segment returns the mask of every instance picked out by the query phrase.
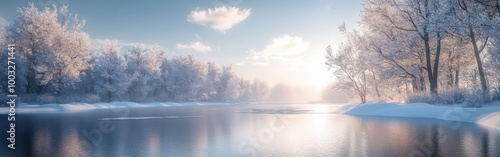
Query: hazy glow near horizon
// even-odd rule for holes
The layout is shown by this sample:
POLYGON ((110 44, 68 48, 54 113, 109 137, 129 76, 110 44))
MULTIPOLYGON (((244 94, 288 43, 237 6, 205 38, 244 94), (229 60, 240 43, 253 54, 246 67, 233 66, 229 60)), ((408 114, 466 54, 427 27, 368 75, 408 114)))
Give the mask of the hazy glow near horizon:
MULTIPOLYGON (((352 28, 357 27, 361 5, 361 0, 350 1, 336 0, 328 0, 291 2, 271 1, 262 2, 248 1, 229 1, 219 0, 194 3, 183 1, 157 1, 135 2, 109 1, 90 0, 88 1, 54 1, 55 4, 69 4, 69 13, 78 14, 78 18, 87 20, 84 30, 91 36, 94 43, 107 39, 118 40, 125 46, 134 43, 157 44, 166 49, 168 55, 189 53, 207 61, 213 61, 220 65, 232 64, 234 70, 238 75, 248 79, 255 78, 266 81, 271 85, 282 83, 294 86, 311 87, 316 90, 324 88, 328 84, 333 81, 334 77, 324 66, 325 47, 332 44, 334 51, 343 38, 337 28, 344 22, 352 28), (141 12, 135 12, 130 10, 137 10, 141 12)), ((0 23, 11 23, 16 16, 17 7, 23 7, 28 5, 26 1, 11 1, 0 4, 0 23)), ((39 3, 33 1, 37 7, 42 8, 51 4, 39 3)))

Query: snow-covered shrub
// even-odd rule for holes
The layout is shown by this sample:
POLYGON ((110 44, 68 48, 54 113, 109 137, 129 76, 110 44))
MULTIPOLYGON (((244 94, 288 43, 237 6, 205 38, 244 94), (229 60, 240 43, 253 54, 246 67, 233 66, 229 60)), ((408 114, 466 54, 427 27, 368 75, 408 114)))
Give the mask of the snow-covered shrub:
POLYGON ((467 90, 460 88, 454 88, 452 89, 448 89, 440 90, 439 93, 438 97, 435 100, 437 101, 434 103, 445 104, 463 104, 468 94, 467 90))
MULTIPOLYGON (((19 95, 17 98, 19 99, 17 99, 18 103, 29 103, 34 102, 37 96, 32 94, 27 94, 23 95, 19 95)), ((9 98, 5 97, 5 101, 6 100, 9 98)))
POLYGON ((488 101, 489 101, 489 95, 482 92, 477 91, 475 92, 473 91, 466 95, 465 102, 463 103, 463 107, 470 107, 477 108, 481 107, 482 104, 488 101))
POLYGON ((30 103, 44 104, 51 103, 57 103, 55 102, 56 98, 57 97, 55 97, 51 94, 41 94, 43 95, 39 95, 37 96, 35 101, 33 102, 30 103))
POLYGON ((39 95, 33 94, 28 94, 19 97, 19 101, 23 103, 34 104, 40 104, 61 103, 72 103, 76 102, 87 103, 94 103, 101 102, 101 98, 97 95, 93 94, 87 94, 81 95, 77 94, 67 95, 55 96, 51 94, 43 94, 39 95))
POLYGON ((91 94, 86 94, 85 97, 85 101, 83 102, 92 103, 96 103, 101 102, 101 99, 99 95, 91 94))
POLYGON ((37 95, 39 94, 23 94, 18 96, 18 102, 22 103, 35 104, 41 104, 45 102, 53 102, 54 100, 54 99, 51 95, 47 94, 37 95))
POLYGON ((423 92, 419 92, 411 93, 407 95, 407 103, 424 103, 435 104, 436 102, 436 98, 435 96, 431 96, 428 92, 424 91, 423 92))
POLYGON ((491 99, 494 100, 500 100, 500 86, 496 87, 492 87, 491 94, 491 99))
POLYGON ((449 89, 439 90, 437 95, 432 95, 428 92, 411 93, 407 97, 407 103, 419 103, 440 104, 444 104, 448 105, 459 104, 465 107, 481 107, 481 103, 482 104, 491 100, 490 94, 486 94, 479 89, 472 89, 455 88, 453 89, 449 89))
POLYGON ((49 103, 73 103, 77 102, 86 103, 96 103, 101 101, 101 98, 97 95, 93 94, 89 94, 81 95, 74 94, 72 95, 68 95, 57 97, 54 101, 49 103))

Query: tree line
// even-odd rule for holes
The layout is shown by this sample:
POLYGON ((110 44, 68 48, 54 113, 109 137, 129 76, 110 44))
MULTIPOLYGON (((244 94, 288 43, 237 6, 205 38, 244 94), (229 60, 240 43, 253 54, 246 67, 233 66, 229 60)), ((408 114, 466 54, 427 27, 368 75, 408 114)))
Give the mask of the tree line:
POLYGON ((335 54, 330 46, 326 48, 326 66, 333 71, 337 79, 334 87, 347 91, 359 97, 360 101, 364 103, 370 97, 380 100, 389 100, 406 95, 411 95, 417 93, 427 93, 429 98, 441 98, 447 96, 446 91, 460 89, 469 93, 480 93, 487 100, 500 99, 500 2, 488 0, 364 0, 361 15, 360 30, 347 30, 345 24, 339 27, 340 31, 344 33, 346 40, 340 45, 338 50, 335 54))
MULTIPOLYGON (((167 56, 164 49, 157 45, 134 44, 128 48, 124 48, 116 41, 104 41, 98 46, 92 45, 90 36, 82 30, 85 24, 85 20, 81 20, 68 12, 68 6, 54 6, 40 11, 31 3, 28 7, 18 8, 18 16, 12 24, 0 27, 0 45, 5 48, 7 43, 16 45, 16 94, 20 95, 21 101, 32 103, 77 102, 124 101, 256 101, 265 99, 269 94, 270 89, 267 83, 256 79, 252 80, 247 80, 235 75, 230 65, 219 67, 213 62, 204 62, 192 55, 183 55, 167 56)), ((7 48, 1 52, 0 79, 0 93, 6 93, 7 66, 7 48)))

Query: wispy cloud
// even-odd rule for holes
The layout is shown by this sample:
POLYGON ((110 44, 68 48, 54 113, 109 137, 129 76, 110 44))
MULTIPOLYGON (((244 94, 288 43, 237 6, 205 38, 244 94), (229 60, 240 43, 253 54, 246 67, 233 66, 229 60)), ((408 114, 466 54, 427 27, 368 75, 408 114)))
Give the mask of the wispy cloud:
POLYGON ((298 56, 304 52, 308 49, 311 42, 303 40, 301 37, 295 36, 291 36, 286 34, 280 37, 273 38, 271 43, 269 44, 263 49, 259 51, 255 50, 250 50, 251 58, 256 62, 261 63, 255 65, 264 65, 263 62, 278 61, 286 61, 294 58, 298 56))
POLYGON ((212 51, 212 48, 200 42, 191 42, 193 43, 185 44, 178 44, 176 45, 177 49, 184 50, 193 50, 199 52, 203 52, 203 53, 212 51))
POLYGON ((216 30, 223 32, 230 29, 235 25, 245 20, 251 13, 251 9, 241 9, 237 7, 232 7, 220 6, 222 7, 217 7, 213 9, 201 10, 197 9, 191 12, 188 16, 188 21, 199 24, 204 26, 208 26, 216 30))

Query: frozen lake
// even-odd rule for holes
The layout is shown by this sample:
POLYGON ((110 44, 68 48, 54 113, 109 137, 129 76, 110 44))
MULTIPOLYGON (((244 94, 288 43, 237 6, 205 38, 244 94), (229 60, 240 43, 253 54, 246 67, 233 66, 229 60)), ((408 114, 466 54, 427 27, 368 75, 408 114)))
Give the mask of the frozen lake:
MULTIPOLYGON (((308 156, 500 156, 500 131, 480 126, 476 124, 445 121, 432 119, 393 118, 385 117, 360 117, 336 114, 337 105, 311 104, 295 104, 293 105, 244 105, 232 106, 228 105, 161 107, 139 108, 104 109, 76 112, 50 113, 31 113, 19 114, 16 118, 16 154, 7 147, 8 140, 1 140, 0 156, 143 156, 308 156)), ((3 125, 6 120, 2 120, 1 131, 7 130, 8 125, 3 125)), ((4 132, 1 137, 7 137, 4 132)))

